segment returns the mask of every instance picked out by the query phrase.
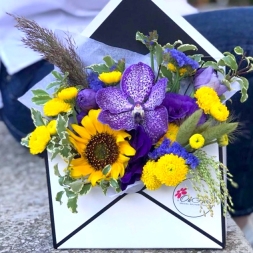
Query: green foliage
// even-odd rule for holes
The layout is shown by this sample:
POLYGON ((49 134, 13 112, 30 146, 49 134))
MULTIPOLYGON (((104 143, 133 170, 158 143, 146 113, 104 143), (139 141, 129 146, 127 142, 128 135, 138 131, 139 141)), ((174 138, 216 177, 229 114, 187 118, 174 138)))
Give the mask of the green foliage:
POLYGON ((37 110, 33 108, 31 108, 31 114, 33 122, 36 127, 45 125, 48 122, 45 120, 43 120, 42 116, 40 112, 40 111, 37 110))
POLYGON ((105 174, 105 176, 110 172, 112 167, 110 166, 112 165, 107 165, 103 168, 102 172, 104 176, 105 174))
POLYGON ((195 130, 200 118, 202 114, 202 110, 197 110, 191 115, 180 125, 178 133, 176 139, 176 141, 182 145, 183 146, 187 145, 189 141, 189 139, 193 134, 195 130))
POLYGON ((34 95, 32 99, 32 103, 33 102, 37 105, 44 105, 47 101, 51 100, 51 98, 49 94, 46 91, 39 89, 35 90, 32 90, 33 95, 34 95))

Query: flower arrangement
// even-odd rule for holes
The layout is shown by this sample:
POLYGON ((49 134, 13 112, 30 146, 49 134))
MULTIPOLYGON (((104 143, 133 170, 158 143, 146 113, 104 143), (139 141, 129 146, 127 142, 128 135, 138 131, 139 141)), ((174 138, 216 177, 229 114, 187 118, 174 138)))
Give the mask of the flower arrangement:
POLYGON ((137 32, 136 39, 150 50, 150 65, 140 61, 130 65, 123 59, 114 59, 108 55, 104 56, 103 61, 83 68, 77 55, 73 64, 68 66, 66 61, 61 62, 56 60, 57 56, 50 55, 48 50, 43 48, 40 43, 48 44, 49 48, 60 47, 57 49, 75 55, 71 39, 67 39, 69 48, 63 47, 50 31, 37 29, 36 23, 17 17, 18 28, 26 32, 27 36, 23 41, 34 50, 44 53, 61 71, 54 70, 52 74, 56 80, 43 89, 33 90, 33 102, 42 107, 42 111, 31 108, 32 116, 36 129, 21 140, 22 144, 28 147, 34 156, 46 150, 51 154, 51 161, 58 155, 66 164, 64 174, 60 173, 57 164, 53 167, 63 190, 57 193, 56 200, 60 202, 64 193, 68 199, 67 205, 73 212, 77 212, 77 199, 81 196, 89 193, 93 187, 100 187, 105 195, 110 187, 117 193, 122 192, 139 182, 149 190, 156 190, 164 185, 168 187, 176 186, 189 177, 201 203, 206 206, 212 215, 212 206, 222 203, 225 211, 232 208, 232 201, 222 175, 227 173, 227 179, 233 184, 232 176, 225 165, 210 156, 202 149, 206 146, 216 144, 222 147, 228 145, 238 128, 239 122, 235 122, 225 103, 235 83, 240 85, 242 103, 247 99, 248 80, 240 75, 252 70, 252 57, 246 57, 242 48, 238 46, 233 51, 242 59, 238 65, 234 55, 228 52, 224 53, 224 57, 217 62, 203 60, 203 55, 188 53, 198 49, 194 45, 184 44, 180 41, 163 45, 158 44, 158 35, 155 30, 147 35, 137 32), (83 71, 79 79, 70 66, 78 73, 76 66, 83 71), (246 62, 246 68, 241 68, 241 62, 246 62), (47 36, 51 36, 52 40, 47 40, 47 36), (225 74, 225 67, 229 70, 225 74), (24 25, 29 22, 30 26, 24 25))

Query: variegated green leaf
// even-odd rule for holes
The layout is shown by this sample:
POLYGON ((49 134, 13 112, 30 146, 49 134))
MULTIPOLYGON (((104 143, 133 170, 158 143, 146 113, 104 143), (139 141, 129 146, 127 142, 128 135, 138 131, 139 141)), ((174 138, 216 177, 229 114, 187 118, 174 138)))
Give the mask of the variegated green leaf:
POLYGON ((111 58, 112 57, 108 55, 103 58, 103 59, 105 62, 107 67, 110 68, 111 68, 111 67, 116 65, 116 62, 111 58))
POLYGON ((32 98, 32 102, 36 104, 37 105, 43 105, 50 100, 51 100, 51 97, 49 96, 40 96, 38 97, 34 97, 32 98))
POLYGON ((31 134, 28 134, 27 136, 21 139, 21 145, 26 147, 29 148, 29 139, 31 134))
POLYGON ((33 108, 31 108, 31 114, 33 121, 34 124, 37 128, 37 126, 41 126, 45 125, 45 123, 40 112, 40 111, 37 110, 33 108))
POLYGON ((85 195, 89 193, 92 188, 92 186, 89 182, 89 184, 84 184, 80 192, 78 193, 81 195, 85 195))
POLYGON ((187 44, 183 44, 179 46, 178 45, 177 50, 178 50, 182 52, 189 51, 187 50, 192 50, 197 51, 198 49, 195 45, 187 44))
POLYGON ((103 73, 104 72, 110 72, 110 71, 109 67, 105 64, 94 64, 87 67, 87 69, 90 69, 94 71, 92 72, 95 72, 99 74, 103 73))
POLYGON ((61 191, 56 194, 56 199, 55 197, 56 201, 58 201, 61 205, 62 203, 62 201, 61 200, 64 193, 64 191, 61 191))
POLYGON ((54 167, 54 174, 59 177, 61 177, 60 172, 59 174, 58 164, 55 164, 54 167))
POLYGON ((103 169, 102 171, 103 175, 107 175, 111 170, 111 165, 106 165, 103 169))
POLYGON ((80 191, 82 188, 84 184, 82 180, 77 180, 72 182, 68 185, 71 187, 72 191, 76 193, 80 192, 80 191))
POLYGON ((238 55, 243 55, 244 51, 240 46, 236 46, 234 49, 234 52, 238 55))

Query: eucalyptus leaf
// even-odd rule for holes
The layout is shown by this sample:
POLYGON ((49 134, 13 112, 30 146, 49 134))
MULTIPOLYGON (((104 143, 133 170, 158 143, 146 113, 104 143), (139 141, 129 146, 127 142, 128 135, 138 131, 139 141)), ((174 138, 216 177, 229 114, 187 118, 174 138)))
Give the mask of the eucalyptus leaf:
POLYGON ((61 191, 56 194, 56 199, 55 197, 56 201, 60 202, 61 205, 62 203, 62 201, 61 200, 64 193, 64 191, 61 191))
POLYGON ((54 174, 59 177, 61 177, 61 174, 59 173, 58 164, 55 164, 54 167, 54 174))
POLYGON ((116 65, 116 62, 111 58, 112 57, 108 55, 103 58, 103 59, 108 67, 111 68, 111 67, 116 65))
POLYGON ((105 64, 93 64, 95 65, 91 65, 88 67, 86 68, 89 69, 93 70, 93 72, 95 72, 99 74, 102 74, 104 72, 110 72, 110 71, 109 67, 105 64))
POLYGON ((33 122, 36 127, 40 126, 44 126, 45 124, 45 123, 40 112, 40 111, 37 110, 33 108, 31 108, 31 115, 33 122))
POLYGON ((84 184, 82 180, 77 180, 72 182, 68 185, 71 187, 72 191, 76 193, 80 192, 80 191, 82 188, 84 184))
POLYGON ((103 175, 107 176, 106 175, 111 171, 112 166, 109 164, 110 165, 106 165, 103 169, 102 171, 103 175))
POLYGON ((73 213, 77 213, 77 201, 78 197, 77 195, 73 198, 68 198, 67 206, 71 211, 73 213))
POLYGON ((29 148, 29 139, 31 134, 28 134, 27 136, 21 139, 21 145, 26 147, 29 148))
POLYGON ((33 103, 35 103, 37 105, 43 105, 50 100, 51 100, 51 97, 49 96, 40 96, 38 97, 34 97, 31 99, 33 103))
POLYGON ((177 50, 178 50, 182 52, 189 51, 187 50, 192 50, 197 51, 198 49, 195 45, 187 44, 183 44, 179 46, 178 45, 177 50))
POLYGON ((236 46, 234 49, 234 52, 238 55, 243 55, 244 51, 240 46, 236 46))
POLYGON ((89 193, 92 188, 92 186, 89 182, 89 184, 84 184, 82 188, 79 193, 81 195, 85 195, 89 193))

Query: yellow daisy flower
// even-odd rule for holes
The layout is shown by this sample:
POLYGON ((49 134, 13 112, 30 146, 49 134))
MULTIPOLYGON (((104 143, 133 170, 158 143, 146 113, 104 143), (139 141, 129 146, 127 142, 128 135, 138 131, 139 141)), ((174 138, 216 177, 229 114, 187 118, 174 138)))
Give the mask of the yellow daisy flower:
POLYGON ((229 112, 227 108, 224 104, 220 103, 214 103, 210 108, 210 114, 217 120, 222 122, 227 120, 228 116, 229 116, 229 112))
POLYGON ((55 135, 57 132, 56 128, 57 122, 56 120, 52 120, 46 125, 48 126, 46 126, 50 134, 51 135, 55 135))
POLYGON ((171 63, 168 63, 167 68, 169 70, 173 72, 176 72, 176 68, 177 69, 175 65, 171 63))
POLYGON ((194 149, 198 149, 202 147, 203 147, 203 146, 205 142, 205 141, 204 137, 200 134, 195 134, 191 136, 189 140, 189 142, 190 146, 194 149))
POLYGON ((144 184, 148 190, 155 190, 159 188, 162 184, 156 177, 154 174, 156 167, 156 162, 150 160, 150 161, 147 162, 143 168, 142 177, 141 175, 141 180, 144 184))
POLYGON ((185 67, 181 68, 180 67, 179 72, 180 76, 182 76, 187 72, 187 68, 183 68, 185 67))
POLYGON ((88 182, 89 180, 94 187, 99 180, 111 178, 117 179, 125 174, 125 168, 131 156, 135 155, 135 149, 131 147, 127 139, 131 138, 129 134, 122 130, 117 131, 112 129, 107 125, 103 124, 97 120, 99 114, 101 110, 90 110, 88 115, 83 118, 81 122, 82 126, 74 124, 71 126, 76 133, 69 130, 69 137, 70 141, 78 152, 80 157, 71 161, 70 168, 70 173, 71 177, 76 178, 84 177, 88 176, 88 182), (107 175, 103 175, 102 170, 107 165, 111 165, 111 171, 107 175))
POLYGON ((205 86, 203 86, 197 90, 194 95, 194 96, 197 100, 197 103, 200 108, 203 109, 205 114, 209 114, 211 106, 215 103, 220 103, 220 100, 216 92, 213 88, 205 86))
POLYGON ((65 112, 65 113, 71 110, 71 105, 65 102, 59 98, 54 98, 45 103, 43 110, 45 115, 50 117, 51 116, 56 116, 60 113, 65 112))
POLYGON ((184 180, 185 180, 188 172, 188 167, 185 162, 183 158, 173 154, 167 154, 159 158, 159 159, 156 163, 156 168, 154 172, 154 173, 156 177, 161 183, 166 185, 167 186, 175 186, 177 185, 184 180))
POLYGON ((111 84, 118 83, 121 79, 122 73, 119 71, 111 71, 113 72, 104 73, 106 72, 101 73, 98 77, 100 80, 106 84, 111 84))
POLYGON ((46 126, 38 126, 31 134, 29 139, 29 143, 30 153, 34 155, 38 154, 44 151, 47 145, 51 138, 50 139, 50 134, 46 126))
POLYGON ((77 96, 78 92, 78 89, 75 87, 69 87, 67 88, 66 88, 60 91, 57 95, 57 97, 63 100, 67 100, 66 101, 73 99, 77 96))

